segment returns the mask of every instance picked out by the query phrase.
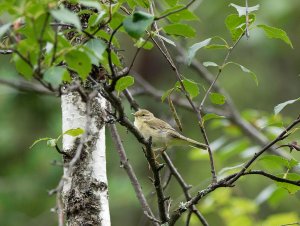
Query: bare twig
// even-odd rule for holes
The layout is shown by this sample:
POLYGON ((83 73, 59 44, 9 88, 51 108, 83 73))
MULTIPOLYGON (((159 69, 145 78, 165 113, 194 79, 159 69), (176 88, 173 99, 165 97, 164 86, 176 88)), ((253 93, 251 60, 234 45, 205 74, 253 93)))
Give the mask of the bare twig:
POLYGON ((108 61, 110 69, 112 74, 112 78, 115 78, 116 77, 116 73, 112 62, 112 57, 111 53, 112 49, 112 42, 113 38, 117 31, 121 28, 123 24, 121 22, 121 24, 117 26, 117 27, 112 33, 109 40, 107 49, 106 50, 108 54, 108 61))
MULTIPOLYGON (((179 72, 174 62, 165 45, 163 40, 160 37, 159 40, 161 43, 162 47, 161 48, 157 42, 156 42, 154 38, 152 38, 152 39, 163 55, 166 59, 167 61, 170 65, 172 69, 175 73, 177 79, 180 84, 181 89, 186 98, 190 104, 192 108, 196 114, 198 120, 198 124, 200 128, 200 130, 202 134, 206 145, 207 145, 208 149, 209 156, 211 169, 212 179, 212 183, 216 183, 217 179, 216 173, 213 156, 211 148, 209 142, 208 137, 205 130, 200 110, 195 106, 188 93, 182 81, 182 77, 179 72)), ((159 33, 159 30, 157 25, 154 21, 154 27, 157 33, 159 33)), ((150 9, 153 14, 153 7, 151 4, 150 9)))
POLYGON ((49 64, 53 65, 54 61, 55 63, 56 57, 57 46, 58 38, 58 28, 55 28, 54 45, 53 43, 53 55, 52 53, 51 63, 49 64))
POLYGON ((196 0, 192 0, 183 7, 176 10, 170 12, 158 17, 155 17, 154 20, 159 20, 167 17, 171 15, 182 11, 186 9, 192 5, 196 0))
POLYGON ((157 165, 154 154, 151 148, 151 143, 152 145, 151 139, 147 141, 132 123, 126 116, 121 102, 121 99, 114 94, 109 88, 110 87, 104 84, 104 90, 100 90, 100 94, 110 102, 113 107, 117 110, 119 116, 118 121, 121 125, 125 126, 136 138, 139 142, 145 146, 144 151, 146 157, 149 164, 154 177, 153 181, 157 196, 159 213, 161 222, 164 223, 168 221, 167 216, 165 205, 166 198, 164 195, 161 183, 160 172, 160 166, 157 165))
MULTIPOLYGON (((223 88, 219 86, 217 82, 214 85, 213 89, 217 92, 222 94, 222 95, 226 97, 225 107, 229 112, 229 114, 225 117, 227 118, 234 124, 238 126, 244 133, 257 143, 262 146, 263 146, 267 145, 269 141, 264 134, 253 126, 248 122, 242 118, 235 105, 231 98, 223 88)), ((204 65, 195 59, 191 62, 191 66, 207 83, 211 84, 214 80, 214 76, 208 71, 206 67, 202 66, 204 65)), ((285 157, 289 157, 289 155, 284 153, 284 152, 277 150, 275 145, 274 147, 270 147, 270 151, 275 154, 285 157)), ((180 54, 183 58, 185 56, 185 52, 183 48, 178 44, 176 49, 180 54)))
POLYGON ((61 192, 57 192, 56 199, 57 210, 58 220, 58 226, 64 226, 64 219, 63 204, 61 198, 61 192))
POLYGON ((286 183, 291 184, 298 186, 300 186, 300 180, 296 181, 291 180, 275 176, 266 172, 259 170, 251 170, 247 172, 245 172, 241 175, 243 176, 248 175, 261 175, 265 177, 269 178, 274 181, 286 183))
MULTIPOLYGON (((165 151, 162 155, 163 158, 167 164, 171 172, 181 187, 185 196, 186 200, 187 201, 191 200, 192 196, 190 195, 189 190, 192 187, 186 183, 183 178, 174 165, 169 157, 165 151)), ((190 213, 195 213, 195 214, 198 218, 202 224, 204 226, 208 226, 209 224, 200 212, 195 205, 191 205, 189 212, 190 213)), ((188 220, 187 221, 188 223, 188 220)))
POLYGON ((126 172, 128 176, 135 191, 137 197, 145 214, 150 220, 154 222, 154 225, 160 225, 156 223, 159 220, 156 220, 154 215, 142 191, 141 185, 140 185, 135 173, 132 167, 127 158, 126 153, 119 135, 115 125, 111 124, 109 126, 113 140, 117 149, 121 162, 122 166, 126 172))
POLYGON ((38 39, 39 45, 38 61, 37 70, 36 68, 37 73, 37 77, 38 75, 40 78, 41 70, 42 57, 43 49, 43 38, 47 25, 50 15, 50 14, 48 11, 46 14, 46 17, 43 24, 40 35, 38 39))
MULTIPOLYGON (((138 73, 134 72, 135 80, 139 85, 141 89, 138 95, 147 95, 151 96, 156 100, 161 102, 161 98, 164 93, 163 91, 158 89, 150 84, 150 83, 140 76, 138 73)), ((190 111, 194 111, 193 110, 190 104, 186 102, 187 101, 183 98, 177 97, 176 98, 172 98, 172 102, 176 105, 190 111)), ((228 113, 222 110, 212 107, 204 107, 201 113, 213 113, 224 116, 225 117, 229 117, 228 113)), ((195 101, 193 105, 196 105, 195 101)))
POLYGON ((290 180, 284 178, 280 178, 271 174, 261 171, 254 171, 256 170, 245 172, 253 162, 271 146, 284 139, 288 136, 290 130, 295 126, 300 123, 300 117, 299 117, 291 123, 281 134, 252 157, 245 165, 242 170, 237 173, 230 175, 214 184, 209 185, 208 187, 200 191, 193 197, 187 202, 182 205, 174 211, 170 218, 169 224, 170 226, 174 225, 179 218, 184 212, 188 210, 190 206, 198 203, 200 199, 201 199, 216 189, 220 187, 229 187, 233 186, 234 182, 238 180, 241 177, 245 175, 255 174, 264 176, 269 178, 275 181, 288 183, 293 185, 300 186, 300 181, 296 181, 290 180))
POLYGON ((226 55, 220 68, 219 69, 217 74, 215 78, 212 82, 211 84, 205 93, 205 94, 202 100, 199 109, 200 107, 200 111, 203 108, 205 101, 207 98, 207 97, 211 91, 215 84, 222 72, 226 64, 229 57, 234 49, 240 41, 241 39, 244 35, 244 33, 243 32, 233 45, 234 46, 230 47, 226 55))
POLYGON ((186 221, 186 224, 184 225, 189 226, 190 224, 190 220, 192 215, 192 211, 190 210, 189 210, 186 221))
POLYGON ((254 154, 254 155, 245 165, 240 171, 239 173, 238 173, 231 179, 226 183, 231 184, 232 184, 241 176, 245 173, 245 172, 256 159, 272 146, 278 142, 284 139, 288 136, 288 132, 295 126, 299 123, 300 123, 300 118, 298 118, 292 122, 283 132, 281 132, 279 136, 267 145, 261 150, 257 153, 254 154))
POLYGON ((1 78, 0 79, 0 84, 6 85, 13 88, 18 90, 19 91, 33 92, 45 95, 50 95, 54 96, 58 94, 58 93, 49 90, 42 86, 38 84, 19 79, 20 80, 12 80, 1 78))

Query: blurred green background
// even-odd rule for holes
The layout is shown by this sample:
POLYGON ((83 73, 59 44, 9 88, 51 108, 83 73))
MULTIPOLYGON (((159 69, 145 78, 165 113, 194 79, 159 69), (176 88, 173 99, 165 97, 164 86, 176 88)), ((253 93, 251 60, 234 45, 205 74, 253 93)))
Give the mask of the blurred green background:
MULTIPOLYGON (((50 211, 55 205, 55 197, 49 197, 47 191, 58 185, 62 172, 61 167, 51 164, 54 160, 61 161, 60 155, 54 150, 41 143, 31 150, 29 148, 33 141, 42 137, 57 137, 61 132, 61 111, 59 98, 45 96, 21 92, 0 84, 0 225, 16 226, 23 225, 57 225, 56 214, 50 211)), ((241 113, 249 109, 257 110, 258 114, 272 114, 274 106, 286 100, 298 98, 300 94, 300 63, 300 26, 299 0, 290 0, 280 1, 268 0, 254 1, 250 0, 249 5, 260 4, 260 9, 257 13, 257 24, 262 23, 284 29, 293 43, 294 50, 281 41, 267 39, 261 30, 250 31, 250 40, 243 39, 234 51, 230 60, 240 63, 257 74, 259 82, 258 88, 250 77, 234 67, 226 68, 219 81, 231 96, 241 113)), ((283 218, 284 223, 299 222, 299 210, 300 202, 298 194, 292 196, 282 189, 277 189, 271 181, 258 176, 250 176, 240 181, 233 189, 221 189, 199 203, 200 209, 212 225, 280 225, 283 218), (266 195, 260 194, 264 190, 266 195)), ((107 164, 112 225, 144 225, 144 217, 129 180, 119 163, 119 158, 110 137, 109 131, 107 131, 107 164)), ((229 1, 207 1, 200 1, 194 12, 200 17, 200 21, 192 22, 197 31, 197 37, 188 41, 187 46, 213 36, 218 35, 230 41, 230 36, 224 24, 225 17, 236 10, 229 6, 229 1)), ((193 193, 209 184, 211 178, 207 156, 196 156, 190 148, 170 152, 172 159, 188 183, 193 185, 193 193)), ((142 51, 135 66, 135 70, 156 87, 163 90, 170 88, 175 82, 174 74, 160 53, 155 48, 150 51, 142 51)), ((148 177, 150 173, 140 145, 136 141, 124 128, 119 127, 129 159, 135 169, 144 191, 153 207, 156 208, 155 196, 151 196, 152 187, 148 177)), ((148 108, 161 118, 169 119, 171 115, 167 105, 155 101, 150 97, 136 97, 142 108, 148 108)), ((196 125, 196 117, 191 113, 178 108, 179 114, 184 125, 183 133, 200 141, 200 133, 196 125)), ((19 79, 11 62, 9 56, 0 56, 0 76, 9 79, 19 79)), ((196 55, 200 61, 212 61, 221 63, 226 53, 221 50, 202 50, 196 55)), ((165 193, 173 198, 172 206, 176 207, 184 198, 177 183, 173 179, 165 193)), ((124 55, 125 61, 129 63, 135 51, 131 40, 121 34, 122 43, 125 49, 124 55)), ((238 162, 237 158, 223 159, 221 155, 216 158, 217 171, 238 162)), ((213 130, 214 123, 210 123, 208 133, 210 140, 214 141, 223 136, 222 131, 213 130)), ((191 69, 180 65, 180 69, 186 77, 191 78, 198 82, 202 81, 191 69)), ((300 108, 298 103, 283 111, 285 117, 296 117, 300 108)), ((242 145, 247 147, 256 145, 247 140, 242 145)), ((200 225, 193 217, 191 225, 200 225)), ((184 217, 177 225, 184 225, 184 217)), ((130 108, 126 105, 126 111, 130 113, 130 108)), ((233 3, 240 4, 240 0, 233 3)), ((294 156, 299 160, 300 156, 294 156)))

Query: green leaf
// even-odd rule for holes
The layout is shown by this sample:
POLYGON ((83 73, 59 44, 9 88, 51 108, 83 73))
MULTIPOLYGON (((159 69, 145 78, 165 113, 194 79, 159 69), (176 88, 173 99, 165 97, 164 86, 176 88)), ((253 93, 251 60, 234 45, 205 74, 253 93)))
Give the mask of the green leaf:
POLYGON ((54 138, 44 137, 46 138, 41 138, 37 140, 35 140, 33 144, 29 147, 31 149, 38 143, 42 141, 47 141, 52 139, 54 138))
POLYGON ((149 0, 135 0, 136 3, 140 6, 145 8, 149 8, 150 7, 150 3, 149 0))
POLYGON ((260 225, 267 226, 289 226, 287 225, 293 226, 297 226, 299 221, 297 211, 293 212, 283 213, 274 214, 270 215, 267 219, 263 221, 260 225), (296 222, 298 223, 295 223, 296 222))
POLYGON ((142 36, 149 25, 151 25, 154 19, 154 16, 150 14, 144 12, 136 11, 138 12, 134 12, 132 16, 129 16, 125 18, 123 22, 123 26, 126 32, 131 36, 137 39, 142 36))
POLYGON ((164 92, 164 93, 161 98, 161 101, 164 102, 164 101, 174 90, 174 88, 172 88, 168 90, 164 92))
POLYGON ((299 98, 292 100, 287 101, 279 104, 276 106, 275 106, 274 110, 274 114, 276 115, 282 111, 286 106, 294 103, 298 101, 300 101, 300 96, 299 98))
POLYGON ((13 59, 15 63, 16 70, 23 76, 27 79, 28 79, 32 78, 33 72, 33 70, 31 66, 21 58, 18 55, 14 54, 13 59))
POLYGON ((84 130, 80 128, 75 128, 77 129, 70 129, 64 132, 63 134, 65 134, 75 137, 80 135, 84 133, 84 130))
POLYGON ((173 6, 177 5, 178 0, 164 0, 168 5, 172 7, 173 6))
POLYGON ((11 25, 11 23, 9 23, 2 25, 0 28, 0 37, 1 39, 3 35, 10 29, 11 25))
POLYGON ((228 5, 234 7, 237 11, 240 17, 241 16, 246 15, 246 9, 248 13, 248 14, 254 11, 260 10, 259 9, 260 5, 259 4, 252 7, 243 7, 232 3, 228 5))
POLYGON ((206 46, 210 43, 211 39, 212 38, 209 38, 205 40, 194 44, 188 48, 188 52, 187 56, 188 60, 188 65, 190 65, 192 61, 195 56, 197 51, 202 48, 206 46))
POLYGON ((71 79, 70 75, 68 71, 65 67, 59 66, 56 66, 48 68, 44 74, 44 80, 50 83, 55 87, 58 87, 64 81, 70 82, 71 80, 71 79))
POLYGON ((94 8, 98 10, 99 13, 101 10, 101 6, 99 2, 91 0, 80 0, 79 3, 84 6, 90 8, 94 8))
POLYGON ((226 99, 227 98, 223 95, 219 93, 210 93, 210 100, 213 104, 222 105, 225 103, 226 99))
POLYGON ((113 51, 111 52, 112 60, 113 64, 120 68, 122 67, 121 61, 120 60, 117 54, 113 51))
POLYGON ((139 40, 134 44, 135 47, 140 48, 146 49, 148 50, 153 48, 153 46, 152 42, 146 41, 145 39, 141 38, 137 39, 139 40))
MULTIPOLYGON (((190 96, 192 98, 193 98, 199 95, 200 92, 197 83, 189 79, 185 79, 183 80, 182 81, 182 82, 186 90, 190 96)), ((181 88, 181 86, 178 80, 175 85, 175 87, 180 88, 181 88)))
POLYGON ((265 155, 259 159, 259 163, 263 165, 263 167, 267 170, 280 170, 284 167, 291 169, 299 163, 297 161, 293 159, 289 160, 283 157, 275 155, 265 155))
POLYGON ((214 62, 203 62, 203 64, 202 62, 203 66, 208 67, 219 67, 219 65, 214 62))
POLYGON ((117 13, 114 14, 109 24, 109 25, 111 28, 111 29, 115 30, 122 22, 123 24, 123 22, 126 17, 123 15, 117 12, 117 13))
POLYGON ((95 27, 100 23, 106 14, 106 12, 104 11, 100 11, 99 14, 93 14, 89 17, 88 22, 89 27, 95 28, 94 30, 93 31, 96 29, 95 27))
POLYGON ((243 66, 237 63, 233 62, 229 62, 225 64, 224 67, 230 64, 233 64, 239 66, 242 71, 251 75, 257 86, 258 86, 258 80, 256 74, 250 70, 243 66))
POLYGON ((293 46, 287 34, 284 30, 277 28, 269 26, 262 24, 261 25, 257 25, 257 27, 263 29, 269 39, 270 38, 281 39, 283 41, 287 44, 290 45, 291 48, 293 48, 293 46))
POLYGON ((209 160, 209 156, 207 155, 207 151, 205 150, 200 149, 196 148, 194 148, 188 151, 188 158, 193 161, 205 160, 209 160))
MULTIPOLYGON (((242 35, 245 29, 246 25, 246 17, 244 16, 239 17, 239 15, 235 14, 230 14, 230 15, 226 17, 225 22, 227 28, 230 32, 232 40, 235 41, 242 35)), ((251 25, 255 20, 255 15, 253 14, 249 14, 249 25, 251 25)))
MULTIPOLYGON (((300 186, 298 186, 291 184, 283 182, 276 182, 276 183, 278 186, 283 188, 287 190, 290 194, 294 194, 298 191, 300 190, 300 186)), ((276 176, 278 176, 282 178, 283 178, 295 181, 300 181, 300 175, 295 173, 290 173, 286 174, 281 174, 276 176)))
POLYGON ((278 205, 282 202, 280 201, 284 200, 286 198, 287 194, 286 190, 277 186, 277 188, 273 193, 268 199, 267 201, 270 206, 274 208, 279 206, 278 205))
POLYGON ((78 50, 72 50, 65 55, 65 59, 67 63, 69 68, 70 68, 79 74, 79 75, 84 81, 88 76, 88 75, 92 68, 91 61, 87 54, 78 50))
POLYGON ((228 143, 230 144, 224 145, 220 148, 220 152, 218 153, 221 160, 224 161, 233 157, 234 155, 235 157, 239 154, 245 151, 249 146, 249 141, 245 139, 242 139, 235 141, 228 143))
POLYGON ((47 146, 51 147, 55 147, 57 144, 57 140, 55 139, 49 139, 51 140, 47 140, 46 145, 47 143, 47 146))
POLYGON ((61 8, 57 10, 51 10, 50 12, 53 17, 58 20, 62 22, 74 25, 78 30, 81 30, 81 24, 78 16, 74 13, 69 10, 64 8, 61 8))
POLYGON ((87 47, 91 50, 91 51, 99 60, 102 59, 103 55, 103 54, 105 51, 107 47, 105 43, 103 43, 105 42, 99 39, 92 39, 88 41, 85 45, 87 47))
POLYGON ((204 123, 209 120, 214 119, 223 119, 226 117, 212 113, 208 113, 204 115, 202 119, 203 120, 203 124, 204 123))
POLYGON ((190 26, 186 24, 174 23, 176 24, 172 24, 164 26, 163 29, 167 34, 176 36, 180 36, 190 38, 195 36, 196 34, 196 33, 195 29, 190 26))
MULTIPOLYGON (((174 13, 166 17, 172 22, 175 23, 177 23, 184 20, 189 21, 194 20, 198 20, 199 18, 192 12, 187 9, 185 9, 175 13, 174 13)), ((180 4, 182 5, 177 5, 174 7, 168 9, 162 13, 161 12, 161 16, 168 14, 168 13, 173 12, 177 10, 181 9, 186 5, 180 4)))
POLYGON ((130 76, 126 76, 121 78, 117 81, 115 88, 115 90, 118 90, 116 91, 121 92, 130 86, 132 86, 134 83, 134 77, 130 76))

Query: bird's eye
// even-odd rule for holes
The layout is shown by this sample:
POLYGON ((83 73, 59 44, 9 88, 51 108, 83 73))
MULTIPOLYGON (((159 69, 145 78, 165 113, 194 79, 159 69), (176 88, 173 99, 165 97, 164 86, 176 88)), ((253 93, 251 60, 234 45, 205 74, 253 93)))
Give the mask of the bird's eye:
POLYGON ((145 114, 142 114, 142 116, 145 116, 145 114))

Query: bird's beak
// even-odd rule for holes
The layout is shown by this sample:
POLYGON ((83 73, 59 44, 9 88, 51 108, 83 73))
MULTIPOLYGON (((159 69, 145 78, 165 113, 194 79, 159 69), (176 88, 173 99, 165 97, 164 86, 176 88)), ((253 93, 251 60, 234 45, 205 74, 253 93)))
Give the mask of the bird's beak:
POLYGON ((135 116, 135 113, 131 113, 131 114, 135 116))

